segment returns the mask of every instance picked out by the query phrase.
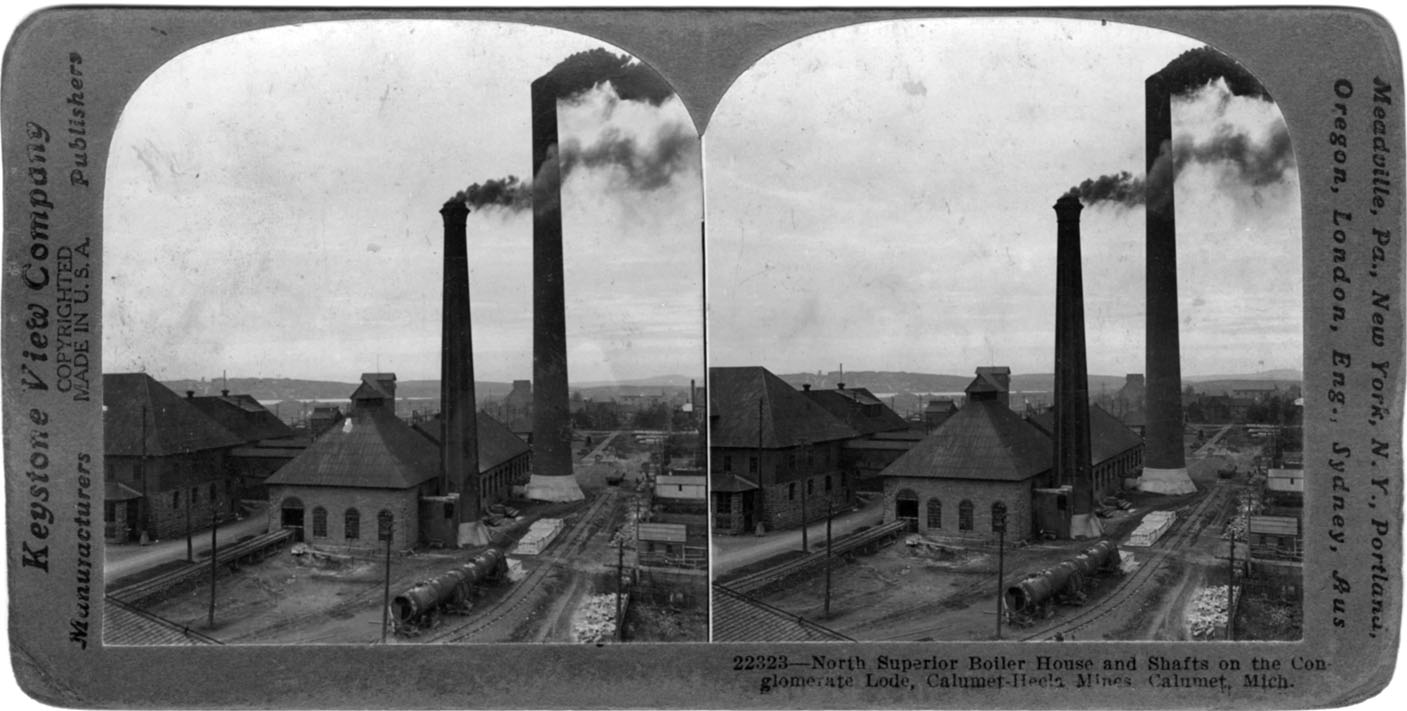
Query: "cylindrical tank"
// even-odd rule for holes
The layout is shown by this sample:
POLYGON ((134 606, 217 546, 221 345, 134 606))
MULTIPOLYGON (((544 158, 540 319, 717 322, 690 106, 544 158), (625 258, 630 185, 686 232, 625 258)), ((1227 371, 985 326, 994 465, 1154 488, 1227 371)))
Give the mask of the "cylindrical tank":
POLYGON ((398 625, 404 625, 439 606, 463 604, 468 599, 476 584, 500 580, 506 568, 506 560, 502 549, 490 548, 478 554, 470 561, 433 578, 419 582, 393 599, 391 603, 391 613, 398 625))

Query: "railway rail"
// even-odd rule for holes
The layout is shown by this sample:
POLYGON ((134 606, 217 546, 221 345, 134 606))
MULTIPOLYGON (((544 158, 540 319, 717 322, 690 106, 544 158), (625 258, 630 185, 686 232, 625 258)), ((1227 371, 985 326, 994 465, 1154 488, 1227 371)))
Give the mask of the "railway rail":
MULTIPOLYGON (((823 549, 757 572, 727 581, 727 588, 741 593, 750 594, 793 576, 825 564, 827 554, 823 549)), ((877 545, 887 539, 894 539, 906 529, 906 522, 896 521, 833 540, 831 547, 831 556, 844 556, 863 548, 877 545)))
POLYGON ((589 506, 583 515, 564 536, 559 537, 539 558, 542 563, 534 568, 525 578, 512 586, 505 596, 486 607, 471 612, 465 620, 422 635, 417 641, 425 643, 457 643, 471 641, 476 636, 520 611, 535 598, 533 594, 544 584, 559 562, 573 559, 584 549, 592 534, 610 522, 619 494, 617 490, 608 488, 603 490, 589 506))
MULTIPOLYGON (((109 590, 105 596, 132 606, 167 593, 171 590, 205 579, 209 574, 209 560, 202 562, 191 563, 139 581, 109 590)), ((217 568, 228 567, 244 562, 262 560, 269 552, 286 544, 292 538, 292 530, 282 529, 232 544, 228 544, 217 550, 215 563, 217 568)))
POLYGON ((1222 508, 1232 489, 1224 482, 1218 481, 1187 515, 1180 517, 1172 530, 1148 550, 1154 554, 1139 565, 1137 569, 1119 579, 1113 588, 1099 599, 1080 608, 1073 614, 1046 625, 1039 630, 1021 636, 1020 640, 1052 639, 1058 634, 1065 638, 1078 631, 1086 628, 1138 597, 1140 592, 1157 576, 1161 561, 1173 552, 1184 548, 1206 528, 1222 519, 1222 508))

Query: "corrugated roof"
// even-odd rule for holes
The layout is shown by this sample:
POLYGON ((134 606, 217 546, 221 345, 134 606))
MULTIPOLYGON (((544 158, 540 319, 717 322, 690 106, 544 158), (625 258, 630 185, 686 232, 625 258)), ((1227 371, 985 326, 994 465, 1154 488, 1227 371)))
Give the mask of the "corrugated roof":
MULTIPOLYGON (((483 410, 479 410, 476 417, 479 468, 482 473, 524 454, 530 452, 531 448, 524 440, 509 430, 507 426, 483 410)), ((437 449, 442 441, 443 420, 438 417, 426 423, 416 425, 414 429, 428 439, 437 449)))
POLYGON ((947 420, 925 439, 880 472, 881 477, 947 478, 1022 481, 1049 471, 1053 465, 1053 452, 1050 439, 999 401, 974 400, 947 420))
POLYGON ((109 456, 165 456, 241 445, 245 442, 196 408, 184 398, 144 373, 111 373, 103 375, 104 433, 104 453, 109 456))
POLYGON ((438 449, 426 438, 384 408, 372 407, 355 410, 349 418, 327 430, 307 448, 266 480, 267 485, 296 485, 402 489, 416 486, 439 475, 440 461, 438 449))
POLYGON ((837 419, 864 435, 908 429, 908 423, 865 388, 845 388, 847 389, 821 390, 815 389, 803 390, 802 395, 819 405, 837 419))
POLYGON ((769 605, 719 584, 713 584, 711 619, 714 640, 722 642, 741 642, 745 641, 768 642, 797 641, 855 641, 823 626, 769 605))
POLYGON ((745 447, 784 448, 857 437, 860 433, 843 423, 764 367, 746 367, 715 367, 709 369, 710 385, 710 445, 716 447, 745 447), (759 439, 759 400, 761 404, 761 435, 759 439))
MULTIPOLYGON (((1127 427, 1118 419, 1096 404, 1089 405, 1091 455, 1092 464, 1096 465, 1122 454, 1143 444, 1141 437, 1127 427)), ((1030 417, 1031 422, 1047 436, 1053 436, 1054 428, 1054 409, 1048 409, 1030 417)))
POLYGON ((266 439, 275 439, 294 436, 296 432, 251 396, 243 393, 238 395, 204 396, 186 398, 192 405, 225 428, 248 443, 266 439))
POLYGON ((109 646, 200 645, 220 644, 216 640, 181 625, 151 614, 111 598, 104 598, 102 642, 109 646))

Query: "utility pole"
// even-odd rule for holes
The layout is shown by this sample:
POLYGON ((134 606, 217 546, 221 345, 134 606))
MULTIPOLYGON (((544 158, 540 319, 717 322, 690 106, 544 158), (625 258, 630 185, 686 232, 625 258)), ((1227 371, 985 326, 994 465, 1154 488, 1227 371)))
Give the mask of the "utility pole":
POLYGON ((993 523, 999 535, 998 558, 997 595, 996 637, 999 641, 1002 635, 1001 631, 1004 597, 1003 583, 1004 571, 1004 536, 1006 528, 1006 512, 1002 508, 994 518, 993 523))
POLYGON ((385 567, 383 597, 383 618, 381 644, 386 643, 389 626, 389 617, 391 558, 392 528, 392 520, 386 516, 379 516, 379 535, 385 542, 385 567))
POLYGON ((186 525, 187 562, 194 562, 193 551, 193 532, 191 502, 192 496, 187 491, 185 511, 186 525))
POLYGON ((1236 537, 1234 528, 1231 532, 1230 545, 1230 568, 1228 572, 1227 595, 1228 595, 1227 610, 1228 617, 1227 624, 1228 640, 1235 641, 1234 622, 1235 611, 1234 596, 1234 582, 1236 574, 1236 537))
POLYGON ((615 621, 616 619, 616 637, 617 641, 623 641, 623 618, 622 618, 624 578, 623 571, 624 541, 622 538, 618 545, 617 588, 615 621))
POLYGON ((211 506, 211 540, 210 563, 210 594, 207 627, 213 630, 216 600, 217 554, 217 500, 212 497, 211 506))
POLYGON ((825 585, 824 608, 824 617, 829 619, 830 613, 832 569, 832 527, 833 509, 828 499, 827 504, 826 535, 826 570, 825 585))

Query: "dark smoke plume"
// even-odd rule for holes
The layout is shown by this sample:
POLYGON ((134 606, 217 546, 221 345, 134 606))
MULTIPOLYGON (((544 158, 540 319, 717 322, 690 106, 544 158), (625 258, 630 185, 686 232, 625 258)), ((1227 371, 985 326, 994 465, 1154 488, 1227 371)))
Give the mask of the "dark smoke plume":
POLYGON ((657 107, 675 93, 673 89, 654 70, 623 55, 615 55, 600 47, 571 55, 553 68, 542 78, 553 83, 559 100, 571 101, 588 91, 604 84, 610 84, 619 98, 626 101, 643 101, 657 107))
POLYGON ((1186 51, 1154 75, 1162 78, 1170 96, 1186 95, 1203 87, 1219 78, 1223 79, 1233 95, 1272 101, 1271 97, 1263 85, 1247 70, 1228 56, 1210 47, 1205 46, 1186 51))
POLYGON ((532 207, 534 187, 542 189, 545 195, 555 195, 556 185, 576 169, 619 169, 624 188, 645 192, 661 189, 672 183, 675 176, 687 171, 694 165, 696 141, 684 122, 666 124, 655 136, 641 141, 614 128, 606 130, 596 142, 585 146, 574 140, 560 145, 560 154, 544 165, 536 182, 550 181, 549 184, 537 185, 520 181, 515 175, 476 183, 458 193, 450 200, 463 202, 472 210, 502 209, 512 214, 532 207))
POLYGON ((510 175, 505 178, 488 180, 483 183, 474 183, 469 188, 459 191, 451 201, 460 201, 473 210, 479 210, 487 208, 500 208, 515 212, 525 209, 531 205, 532 197, 532 185, 521 182, 516 176, 510 175))
POLYGON ((563 146, 560 158, 563 179, 579 166, 590 168, 618 168, 623 171, 625 184, 630 188, 643 191, 652 191, 668 185, 676 174, 683 172, 692 164, 694 138, 682 122, 667 125, 649 144, 643 144, 613 129, 606 131, 600 139, 590 146, 582 147, 573 140, 563 146))
POLYGON ((1062 197, 1078 197, 1084 205, 1092 205, 1099 202, 1108 201, 1124 205, 1132 205, 1141 204, 1145 198, 1145 184, 1142 178, 1135 177, 1128 170, 1116 174, 1087 179, 1069 189, 1062 197))
MULTIPOLYGON (((1085 180, 1065 193, 1078 197, 1086 206, 1107 203, 1128 207, 1143 204, 1148 193, 1146 180, 1158 182, 1175 179, 1187 165, 1222 163, 1231 166, 1239 180, 1255 188, 1280 182, 1295 165, 1290 138, 1283 122, 1276 122, 1272 133, 1264 143, 1254 143, 1248 134, 1225 127, 1211 139, 1199 142, 1183 137, 1173 143, 1171 165, 1167 159, 1166 147, 1156 162, 1148 179, 1137 177, 1126 171, 1085 180)), ((1169 96, 1187 99, 1219 79, 1224 81, 1231 95, 1270 101, 1271 97, 1260 82, 1236 62, 1220 52, 1209 47, 1200 47, 1183 53, 1153 76, 1161 79, 1169 96)))

